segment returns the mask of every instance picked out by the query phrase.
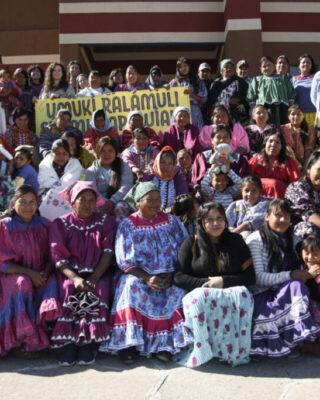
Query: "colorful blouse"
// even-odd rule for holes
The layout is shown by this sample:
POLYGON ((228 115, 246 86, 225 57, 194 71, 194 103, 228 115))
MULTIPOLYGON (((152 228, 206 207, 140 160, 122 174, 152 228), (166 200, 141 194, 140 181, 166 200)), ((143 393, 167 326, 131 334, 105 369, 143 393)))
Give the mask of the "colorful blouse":
POLYGON ((4 136, 7 141, 14 149, 20 145, 31 145, 35 147, 37 150, 39 143, 39 137, 33 132, 28 129, 24 131, 20 129, 13 125, 14 126, 9 126, 7 130, 4 134, 4 136))

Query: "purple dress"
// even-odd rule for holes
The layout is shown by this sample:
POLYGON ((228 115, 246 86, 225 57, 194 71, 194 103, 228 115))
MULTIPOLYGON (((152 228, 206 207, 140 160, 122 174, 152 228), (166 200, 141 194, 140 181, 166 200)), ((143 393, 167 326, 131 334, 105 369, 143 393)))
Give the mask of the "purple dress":
POLYGON ((47 322, 56 320, 60 312, 60 306, 58 302, 58 290, 55 275, 51 275, 43 287, 35 288, 30 278, 22 274, 5 274, 11 262, 40 272, 44 269, 49 256, 49 232, 50 221, 40 216, 34 216, 31 222, 24 222, 16 215, 0 221, 0 350, 0 355, 4 357, 12 348, 22 346, 25 351, 38 351, 50 346, 46 331, 47 322))
POLYGON ((164 146, 169 146, 173 149, 175 153, 184 148, 189 151, 193 159, 194 159, 196 155, 202 151, 202 147, 199 141, 199 130, 195 125, 189 124, 186 126, 184 131, 180 134, 177 124, 172 124, 165 132, 163 143, 164 146))
MULTIPOLYGON (((113 252, 116 226, 114 218, 95 211, 90 218, 84 219, 78 218, 73 212, 55 220, 50 230, 51 257, 57 268, 67 263, 80 276, 86 278, 92 274, 104 252, 113 252)), ((102 341, 108 337, 109 329, 108 321, 109 311, 110 290, 112 277, 110 273, 104 274, 97 284, 94 293, 100 300, 95 314, 87 314, 81 317, 74 314, 70 308, 69 296, 76 293, 73 282, 62 273, 58 273, 58 280, 62 310, 62 316, 57 321, 51 338, 54 347, 63 346, 72 342, 79 345, 102 341)))

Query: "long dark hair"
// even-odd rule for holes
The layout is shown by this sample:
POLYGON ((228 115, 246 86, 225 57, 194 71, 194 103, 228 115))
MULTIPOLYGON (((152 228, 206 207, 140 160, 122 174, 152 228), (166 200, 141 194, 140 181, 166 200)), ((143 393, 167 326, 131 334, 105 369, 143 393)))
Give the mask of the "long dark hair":
POLYGON ((176 76, 175 78, 178 83, 184 82, 183 81, 187 78, 184 76, 180 74, 179 68, 182 63, 186 63, 189 67, 189 72, 188 77, 192 86, 193 86, 195 94, 196 93, 198 93, 199 89, 199 81, 197 76, 190 61, 186 57, 182 57, 177 60, 176 72, 176 76))
POLYGON ((43 70, 39 65, 35 64, 28 67, 27 71, 29 76, 30 82, 31 83, 33 83, 31 76, 31 73, 34 69, 38 69, 40 73, 40 77, 39 82, 41 84, 43 84, 44 80, 44 74, 43 70))
MULTIPOLYGON (((70 131, 65 131, 61 137, 61 139, 65 139, 65 140, 69 138, 74 138, 76 143, 76 148, 75 153, 72 157, 76 158, 80 158, 81 152, 81 146, 80 141, 78 137, 79 136, 74 133, 76 132, 70 131)), ((69 148, 70 150, 70 145, 69 148)))
POLYGON ((120 189, 121 181, 122 166, 120 157, 118 155, 118 149, 117 142, 112 138, 107 136, 103 136, 105 137, 100 138, 97 144, 96 151, 98 159, 102 150, 105 145, 111 145, 115 151, 116 157, 111 165, 111 169, 109 185, 107 190, 106 197, 108 198, 120 189))
MULTIPOLYGON (((294 270, 298 262, 298 258, 294 249, 293 236, 293 231, 291 225, 283 235, 284 243, 282 243, 270 227, 266 220, 263 225, 259 230, 263 243, 267 251, 269 259, 268 266, 268 271, 275 272, 274 269, 279 273, 282 269, 282 259, 281 250, 289 259, 289 269, 294 270)), ((281 199, 273 199, 269 204, 267 210, 267 215, 269 216, 278 208, 280 208, 282 212, 288 214, 292 217, 292 211, 288 202, 288 201, 281 199)))
POLYGON ((302 174, 302 178, 309 178, 308 175, 308 171, 320 158, 320 150, 315 150, 310 156, 303 170, 302 174))
POLYGON ((216 202, 209 202, 201 205, 199 209, 196 223, 197 231, 197 241, 200 253, 204 260, 204 264, 209 265, 216 265, 218 270, 220 273, 227 272, 230 266, 230 260, 228 252, 229 250, 228 244, 230 244, 229 239, 231 234, 228 229, 228 225, 224 207, 220 203, 216 202), (203 223, 208 214, 212 210, 217 210, 222 217, 224 218, 225 222, 225 228, 220 237, 219 243, 220 244, 216 245, 211 242, 209 237, 205 231, 203 227, 203 223))
MULTIPOLYGON (((13 204, 20 198, 25 195, 29 193, 32 193, 35 197, 38 202, 38 195, 34 188, 30 185, 26 184, 24 184, 16 188, 16 189, 14 194, 10 202, 10 204, 8 208, 1 215, 1 219, 8 217, 12 217, 17 214, 16 213, 15 209, 13 208, 11 204, 13 204)), ((39 215, 38 209, 36 213, 37 214, 39 215)))
POLYGON ((23 89, 27 90, 31 89, 31 88, 29 80, 29 76, 26 70, 22 68, 17 68, 14 73, 14 77, 16 80, 19 73, 23 74, 26 80, 23 89))
MULTIPOLYGON (((309 128, 309 126, 304 116, 303 120, 300 126, 300 135, 303 145, 305 145, 307 141, 309 136, 308 132, 309 128)), ((288 120, 290 115, 292 111, 299 110, 304 114, 304 111, 301 106, 297 104, 292 104, 288 109, 288 120)))
POLYGON ((188 225, 188 223, 194 216, 195 204, 194 206, 195 201, 198 201, 190 194, 179 194, 175 199, 173 203, 172 210, 172 214, 177 216, 180 219, 184 226, 188 225))
POLYGON ((113 70, 112 70, 109 76, 108 81, 108 88, 112 91, 114 91, 116 84, 113 79, 119 72, 121 73, 123 78, 123 82, 125 82, 125 77, 124 72, 122 68, 117 68, 113 70))
POLYGON ((210 114, 210 119, 212 123, 213 123, 214 114, 220 111, 221 111, 225 112, 228 118, 228 126, 230 129, 231 132, 233 129, 233 124, 232 119, 227 108, 223 105, 219 104, 221 105, 214 106, 210 114))
POLYGON ((268 140, 271 136, 275 135, 279 138, 281 145, 281 149, 278 158, 279 163, 283 163, 285 162, 287 158, 286 153, 286 143, 284 138, 282 134, 278 131, 276 129, 272 129, 264 138, 261 153, 265 161, 268 162, 269 160, 268 156, 266 153, 266 144, 268 140))
POLYGON ((299 65, 303 58, 308 58, 311 62, 311 66, 310 75, 312 75, 316 73, 317 72, 317 68, 314 61, 313 57, 309 54, 307 53, 305 53, 301 55, 298 60, 299 61, 299 65))
POLYGON ((68 82, 67 80, 65 67, 61 63, 55 62, 56 63, 51 63, 47 68, 45 73, 44 92, 48 92, 54 88, 56 89, 66 89, 68 86, 68 82), (62 76, 58 87, 56 88, 54 86, 53 71, 56 66, 60 66, 62 71, 62 76))

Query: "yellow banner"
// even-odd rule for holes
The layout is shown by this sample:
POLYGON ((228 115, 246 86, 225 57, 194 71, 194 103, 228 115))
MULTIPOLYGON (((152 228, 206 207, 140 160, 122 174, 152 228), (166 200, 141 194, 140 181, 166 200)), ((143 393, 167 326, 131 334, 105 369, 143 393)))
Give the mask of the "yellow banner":
POLYGON ((85 97, 72 99, 38 100, 35 107, 36 119, 36 131, 38 135, 43 127, 53 121, 57 113, 61 109, 68 109, 72 115, 72 126, 76 127, 84 133, 89 127, 91 116, 93 111, 103 108, 111 122, 121 135, 125 127, 128 113, 133 110, 137 110, 142 112, 144 116, 144 126, 152 127, 157 133, 160 131, 164 132, 171 124, 171 119, 172 113, 176 107, 181 106, 190 108, 190 99, 189 95, 184 94, 185 87, 179 87, 175 88, 154 90, 152 91, 147 90, 132 92, 118 92, 106 95, 102 95, 94 97, 85 97))

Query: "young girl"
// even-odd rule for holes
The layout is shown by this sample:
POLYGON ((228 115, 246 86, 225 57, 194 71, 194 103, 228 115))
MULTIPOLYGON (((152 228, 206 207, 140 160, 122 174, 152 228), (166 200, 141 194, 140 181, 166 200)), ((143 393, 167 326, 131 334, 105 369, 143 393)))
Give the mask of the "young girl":
POLYGON ((91 151, 94 151, 100 138, 106 136, 114 138, 116 141, 118 146, 118 150, 120 150, 120 141, 119 134, 116 128, 114 128, 108 117, 106 113, 103 109, 98 109, 92 113, 90 124, 88 129, 85 133, 83 137, 83 143, 85 148, 91 151))
POLYGON ((77 93, 77 97, 92 97, 104 94, 110 94, 111 92, 108 88, 103 85, 102 80, 103 76, 100 72, 96 70, 92 70, 89 75, 88 81, 88 85, 81 90, 77 93))
POLYGON ((194 235, 196 232, 196 218, 199 208, 199 204, 197 200, 193 196, 189 194, 181 194, 176 197, 173 203, 172 214, 178 217, 181 221, 187 230, 189 235, 194 235))
POLYGON ((240 233, 245 238, 253 231, 258 229, 263 224, 268 204, 268 201, 263 201, 259 199, 262 192, 262 184, 260 180, 257 176, 251 175, 244 178, 242 181, 241 190, 242 200, 237 200, 230 204, 226 211, 226 214, 228 222, 228 226, 231 231, 235 233, 240 233))
POLYGON ((130 167, 132 172, 136 177, 139 182, 146 174, 151 173, 154 161, 159 151, 150 145, 150 141, 149 132, 144 128, 138 128, 133 131, 133 144, 128 148, 123 151, 121 155, 122 160, 130 167))
POLYGON ((311 278, 306 282, 310 292, 311 303, 311 307, 314 317, 320 325, 320 239, 318 235, 313 234, 308 236, 302 241, 301 246, 301 251, 303 263, 302 269, 307 270, 311 278))
POLYGON ((242 126, 239 122, 233 123, 230 118, 227 108, 221 105, 218 105, 213 109, 211 117, 212 125, 206 125, 201 129, 199 137, 199 141, 204 149, 211 147, 211 136, 214 127, 220 124, 226 125, 230 128, 231 134, 231 140, 230 145, 233 151, 238 153, 242 155, 248 153, 250 149, 249 144, 248 136, 246 132, 242 126))
POLYGON ((249 86, 247 96, 247 100, 251 107, 252 107, 256 104, 264 105, 269 111, 271 115, 271 122, 276 124, 277 127, 287 122, 287 112, 289 105, 293 104, 295 97, 295 91, 289 78, 285 75, 274 74, 275 66, 272 59, 269 57, 262 57, 260 61, 261 71, 262 75, 255 77, 249 86))
POLYGON ((191 110, 192 124, 198 127, 199 131, 200 131, 203 125, 202 112, 201 114, 200 104, 207 102, 207 90, 204 82, 199 79, 193 69, 191 62, 185 57, 181 57, 177 62, 176 77, 167 85, 164 87, 186 87, 185 94, 189 94, 190 98, 191 110))
POLYGON ((27 70, 29 78, 30 83, 32 87, 36 92, 37 96, 38 98, 40 94, 43 87, 44 77, 44 73, 42 69, 39 65, 31 65, 27 70))
POLYGON ((230 205, 239 194, 242 181, 242 179, 232 170, 230 168, 227 174, 223 173, 215 174, 212 168, 209 168, 201 182, 201 197, 205 202, 210 201, 214 201, 222 204, 225 209, 230 205))
POLYGON ((23 184, 27 184, 33 187, 38 194, 39 186, 38 179, 38 175, 32 164, 32 159, 33 153, 31 149, 24 146, 20 146, 16 148, 14 160, 14 169, 11 175, 12 180, 17 188, 23 184))
POLYGON ((274 130, 274 125, 269 123, 269 115, 267 109, 262 105, 255 105, 252 111, 251 124, 246 127, 245 129, 248 135, 250 148, 250 152, 248 154, 249 158, 258 153, 262 150, 263 141, 265 136, 270 133, 273 128, 274 130))
POLYGON ((9 123, 10 108, 16 106, 20 106, 18 99, 22 94, 22 90, 17 86, 14 80, 12 80, 12 76, 11 72, 7 69, 0 69, 0 100, 1 104, 5 111, 6 117, 6 122, 9 123))
POLYGON ((58 298, 58 289, 49 255, 49 233, 50 221, 43 217, 37 215, 38 201, 38 195, 30 185, 22 185, 16 191, 4 218, 0 222, 0 281, 0 356, 4 356, 12 349, 16 349, 22 352, 34 352, 49 347, 49 340, 46 333, 47 323, 56 319, 60 314, 61 308, 58 298))
POLYGON ((82 74, 82 73, 78 75, 76 79, 76 91, 75 93, 77 94, 83 89, 87 88, 89 85, 88 76, 86 74, 82 74))
POLYGON ((112 70, 109 76, 108 81, 108 87, 113 93, 117 85, 123 84, 125 81, 125 77, 124 72, 122 68, 117 68, 113 70, 112 70))
POLYGON ((297 160, 299 164, 299 168, 302 169, 308 159, 314 148, 316 143, 316 135, 315 128, 312 126, 309 127, 304 117, 304 113, 301 107, 296 104, 294 104, 288 108, 288 115, 289 123, 281 126, 281 132, 286 142, 287 148, 287 155, 297 160))
POLYGON ((95 155, 84 147, 85 146, 81 146, 79 138, 73 131, 66 131, 61 137, 61 139, 66 139, 69 145, 70 151, 70 155, 78 160, 81 164, 84 169, 89 168, 95 160, 95 155))
POLYGON ((193 160, 191 155, 188 150, 185 149, 181 149, 177 154, 177 165, 181 167, 185 175, 186 180, 189 188, 189 191, 191 194, 194 190, 191 180, 192 164, 193 160))
POLYGON ((294 248, 294 239, 291 224, 291 210, 287 201, 279 199, 274 199, 269 203, 266 216, 266 220, 263 226, 248 237, 247 242, 252 256, 256 277, 256 284, 252 289, 254 296, 254 305, 251 350, 251 356, 255 358, 279 358, 290 354, 296 346, 301 345, 304 341, 320 331, 320 327, 314 319, 309 310, 310 302, 309 291, 305 284, 309 277, 308 271, 299 270, 299 261, 294 248))

